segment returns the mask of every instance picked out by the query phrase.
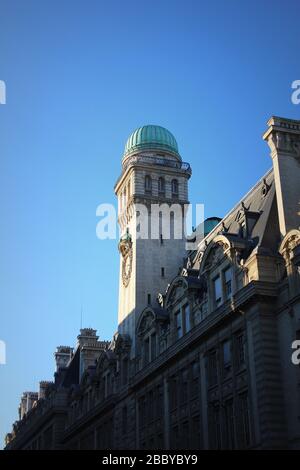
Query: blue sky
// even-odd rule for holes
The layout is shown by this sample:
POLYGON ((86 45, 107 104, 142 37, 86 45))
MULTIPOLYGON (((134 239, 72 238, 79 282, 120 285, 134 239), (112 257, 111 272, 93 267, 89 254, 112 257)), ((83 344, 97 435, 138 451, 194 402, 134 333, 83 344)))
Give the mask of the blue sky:
POLYGON ((223 216, 271 166, 268 148, 261 138, 271 114, 300 119, 300 107, 291 103, 291 83, 300 78, 299 61, 300 40, 299 29, 300 6, 297 0, 278 1, 274 0, 182 1, 153 0, 149 2, 140 1, 68 0, 1 0, 0 11, 2 22, 0 32, 0 77, 7 85, 7 105, 0 105, 0 182, 1 212, 0 251, 0 338, 7 343, 7 365, 0 365, 0 441, 17 417, 17 407, 22 390, 37 390, 39 380, 52 378, 54 369, 53 353, 57 345, 74 345, 80 326, 80 311, 83 304, 83 325, 97 328, 101 338, 110 339, 117 326, 118 257, 117 241, 101 241, 96 238, 96 207, 101 203, 115 203, 113 186, 120 173, 123 147, 128 136, 136 127, 146 124, 158 124, 166 127, 176 136, 182 157, 192 165, 193 175, 190 181, 190 200, 194 203, 205 203, 205 216, 223 216))

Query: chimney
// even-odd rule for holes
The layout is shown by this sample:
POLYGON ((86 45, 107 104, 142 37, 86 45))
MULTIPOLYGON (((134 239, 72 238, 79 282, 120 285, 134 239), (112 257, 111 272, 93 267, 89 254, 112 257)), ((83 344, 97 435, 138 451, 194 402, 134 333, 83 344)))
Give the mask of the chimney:
POLYGON ((56 352, 54 353, 56 364, 56 370, 57 372, 62 368, 66 368, 73 354, 73 348, 72 348, 68 346, 58 346, 56 352))
POLYGON ((80 330, 80 333, 77 338, 78 342, 78 347, 80 351, 80 359, 79 378, 81 379, 83 373, 88 367, 93 366, 103 350, 107 349, 109 342, 105 341, 98 341, 99 337, 97 334, 97 330, 90 328, 85 328, 80 330))
POLYGON ((21 401, 19 409, 19 418, 22 419, 32 408, 34 404, 38 399, 38 393, 36 392, 24 392, 21 398, 21 401))
POLYGON ((83 328, 85 329, 80 329, 80 333, 77 337, 79 347, 80 346, 86 346, 93 345, 98 342, 97 341, 99 337, 99 336, 96 335, 97 330, 95 330, 91 328, 83 328))
POLYGON ((273 116, 268 122, 269 128, 262 137, 268 144, 270 148, 273 165, 278 211, 280 231, 283 238, 291 229, 298 229, 300 224, 300 121, 287 119, 273 116))
POLYGON ((39 386, 39 393, 38 398, 41 399, 45 399, 46 397, 46 390, 49 386, 53 384, 53 382, 49 381, 40 381, 39 386))

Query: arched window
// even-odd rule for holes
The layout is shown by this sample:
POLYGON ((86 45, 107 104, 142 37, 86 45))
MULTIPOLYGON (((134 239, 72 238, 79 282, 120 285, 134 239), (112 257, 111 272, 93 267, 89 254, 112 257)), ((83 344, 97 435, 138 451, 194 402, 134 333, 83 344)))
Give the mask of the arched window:
POLYGON ((179 190, 178 185, 178 181, 177 179, 173 179, 171 184, 172 190, 172 196, 178 196, 179 190))
POLYGON ((158 191, 160 194, 164 194, 165 192, 165 179, 162 177, 161 176, 158 180, 158 191))
POLYGON ((151 176, 147 175, 146 174, 145 181, 145 192, 150 193, 152 192, 152 180, 151 176))

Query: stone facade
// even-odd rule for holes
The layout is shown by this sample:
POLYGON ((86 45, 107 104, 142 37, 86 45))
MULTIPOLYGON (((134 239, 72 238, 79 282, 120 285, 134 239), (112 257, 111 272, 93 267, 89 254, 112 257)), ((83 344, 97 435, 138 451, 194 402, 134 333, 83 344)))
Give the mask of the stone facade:
MULTIPOLYGON (((130 165, 127 155, 121 177, 116 186, 120 207, 119 220, 124 229, 120 246, 120 286, 119 327, 111 342, 98 341, 95 330, 82 330, 74 353, 71 349, 68 362, 58 366, 54 383, 44 383, 39 397, 35 397, 34 406, 23 411, 6 440, 7 449, 276 449, 281 448, 300 449, 300 369, 291 362, 293 340, 300 339, 300 233, 299 229, 300 175, 299 148, 300 122, 274 117, 269 122, 269 127, 264 136, 270 147, 273 167, 221 221, 203 239, 196 250, 188 252, 183 260, 176 252, 183 247, 169 240, 168 255, 161 255, 160 240, 152 240, 140 247, 134 237, 134 220, 138 199, 157 201, 159 196, 156 184, 163 172, 166 182, 172 182, 174 170, 180 186, 178 200, 187 201, 187 182, 190 171, 178 161, 179 167, 173 170, 156 162, 154 153, 144 162, 145 149, 130 165), (161 269, 162 261, 168 269, 166 279, 155 280, 151 269, 146 273, 150 256, 161 269), (122 279, 123 259, 132 250, 133 267, 126 287, 122 279), (150 174, 153 182, 152 193, 145 193, 145 177, 150 174), (150 289, 151 301, 146 301, 150 289)), ((165 190, 163 202, 172 203, 172 194, 165 190)))

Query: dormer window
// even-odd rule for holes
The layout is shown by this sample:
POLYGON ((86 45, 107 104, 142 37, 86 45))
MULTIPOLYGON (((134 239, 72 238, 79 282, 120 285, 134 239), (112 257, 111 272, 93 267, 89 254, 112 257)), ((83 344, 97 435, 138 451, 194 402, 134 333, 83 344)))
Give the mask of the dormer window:
POLYGON ((152 179, 150 175, 146 175, 145 180, 145 192, 147 193, 151 193, 152 191, 152 179))
POLYGON ((180 309, 179 311, 175 313, 176 334, 177 338, 177 339, 181 338, 183 334, 182 325, 182 313, 180 309))
POLYGON ((187 304, 183 306, 182 311, 184 321, 185 329, 185 333, 187 333, 191 328, 191 314, 189 304, 187 304))
POLYGON ((156 342, 156 335, 157 334, 153 333, 150 338, 150 345, 151 361, 153 361, 156 357, 157 353, 156 342))
POLYGON ((180 307, 178 311, 177 310, 174 317, 175 323, 175 333, 176 339, 179 339, 184 335, 190 331, 193 326, 191 315, 190 307, 188 303, 187 303, 180 307))
POLYGON ((161 196, 165 194, 165 179, 162 177, 161 176, 158 180, 158 190, 160 196, 161 194, 161 196))
POLYGON ((230 267, 223 271, 224 279, 224 296, 226 300, 230 298, 232 293, 232 271, 231 267, 230 267))
POLYGON ((232 268, 233 267, 229 266, 224 269, 216 276, 212 280, 212 285, 214 301, 214 308, 218 307, 224 302, 230 299, 232 295, 232 268))
POLYGON ((153 332, 150 334, 144 339, 143 344, 143 362, 144 366, 145 366, 156 358, 157 354, 156 336, 155 332, 153 332))
POLYGON ((179 191, 178 181, 177 179, 173 179, 171 183, 172 195, 174 197, 178 197, 179 191))
POLYGON ((147 365, 149 362, 149 348, 150 342, 149 335, 144 341, 144 365, 147 365))
POLYGON ((213 281, 214 292, 214 296, 215 306, 218 307, 222 302, 222 288, 220 275, 218 275, 213 281))

